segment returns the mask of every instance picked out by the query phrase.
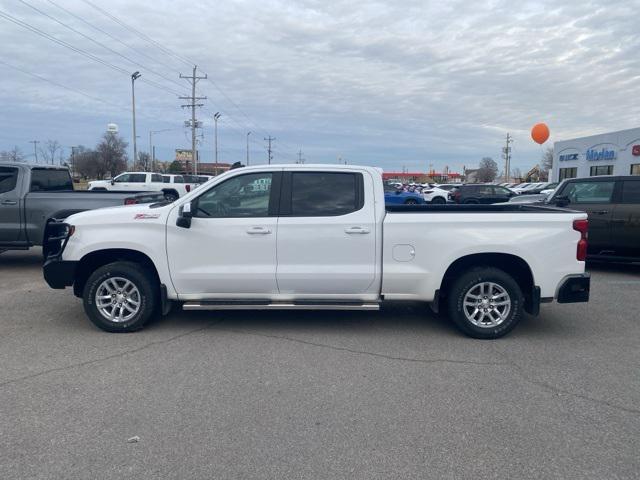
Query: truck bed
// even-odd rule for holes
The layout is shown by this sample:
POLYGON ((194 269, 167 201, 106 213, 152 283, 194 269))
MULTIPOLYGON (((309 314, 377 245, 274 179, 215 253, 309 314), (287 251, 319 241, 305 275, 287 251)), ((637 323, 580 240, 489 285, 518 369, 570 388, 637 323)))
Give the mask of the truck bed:
POLYGON ((390 213, 503 213, 560 213, 564 212, 571 213, 576 213, 576 211, 550 205, 536 204, 515 204, 490 204, 486 205, 476 204, 444 204, 434 205, 430 204, 416 205, 385 205, 386 211, 390 213))

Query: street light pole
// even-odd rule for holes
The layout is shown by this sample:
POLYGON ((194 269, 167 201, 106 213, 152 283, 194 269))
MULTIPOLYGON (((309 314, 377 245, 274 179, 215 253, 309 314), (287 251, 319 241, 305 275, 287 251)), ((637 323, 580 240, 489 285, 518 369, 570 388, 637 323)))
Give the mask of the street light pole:
POLYGON ((135 80, 141 77, 140 71, 136 71, 131 75, 132 89, 132 105, 133 127, 133 164, 135 165, 137 158, 137 147, 136 128, 135 105, 135 80))
POLYGON ((157 133, 159 133, 171 131, 176 129, 161 129, 163 130, 151 131, 149 133, 149 150, 151 155, 152 161, 152 171, 156 170, 155 169, 155 147, 153 144, 152 136, 157 133))
POLYGON ((250 156, 249 149, 249 137, 252 132, 250 130, 246 135, 246 165, 249 166, 250 159, 249 154, 250 156))
POLYGON ((218 119, 219 119, 221 115, 218 111, 214 115, 214 123, 215 151, 215 174, 217 177, 218 173, 218 142, 217 127, 218 119))

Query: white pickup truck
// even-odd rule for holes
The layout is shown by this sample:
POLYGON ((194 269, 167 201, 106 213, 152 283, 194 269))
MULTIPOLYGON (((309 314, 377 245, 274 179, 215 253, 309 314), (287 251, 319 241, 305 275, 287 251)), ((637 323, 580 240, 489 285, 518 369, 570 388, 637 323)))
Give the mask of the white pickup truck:
POLYGON ((190 184, 183 182, 175 182, 176 176, 168 176, 170 181, 166 181, 162 174, 147 172, 125 172, 109 180, 97 180, 89 182, 88 186, 88 190, 97 191, 112 191, 127 192, 152 191, 163 192, 166 201, 172 202, 189 192, 193 188, 190 184))
POLYGON ((441 205, 385 206, 381 171, 370 167, 315 165, 271 165, 232 170, 170 204, 108 208, 74 215, 50 230, 58 242, 44 265, 44 278, 53 289, 73 285, 74 293, 83 298, 86 314, 99 327, 110 332, 127 332, 140 329, 154 314, 167 312, 174 301, 187 310, 264 309, 321 309, 376 310, 386 301, 422 302, 446 313, 463 332, 475 338, 497 338, 512 330, 524 312, 538 314, 540 303, 556 300, 562 303, 589 301, 590 276, 584 272, 587 241, 587 214, 558 208, 524 205, 441 205))

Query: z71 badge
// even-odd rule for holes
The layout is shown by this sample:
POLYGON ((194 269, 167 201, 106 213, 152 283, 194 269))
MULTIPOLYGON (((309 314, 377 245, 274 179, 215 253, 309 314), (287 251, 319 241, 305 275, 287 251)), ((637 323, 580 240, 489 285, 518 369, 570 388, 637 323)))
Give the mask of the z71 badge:
POLYGON ((134 216, 134 220, 154 219, 155 219, 159 218, 160 214, 159 214, 139 213, 134 216))

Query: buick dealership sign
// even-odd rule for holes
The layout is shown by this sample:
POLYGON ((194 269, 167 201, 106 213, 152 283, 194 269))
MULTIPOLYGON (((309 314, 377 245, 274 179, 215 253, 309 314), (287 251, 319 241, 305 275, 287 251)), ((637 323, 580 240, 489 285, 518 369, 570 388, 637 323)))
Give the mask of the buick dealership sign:
POLYGON ((567 154, 559 155, 559 161, 564 161, 577 160, 579 154, 577 153, 570 153, 572 154, 567 154))

